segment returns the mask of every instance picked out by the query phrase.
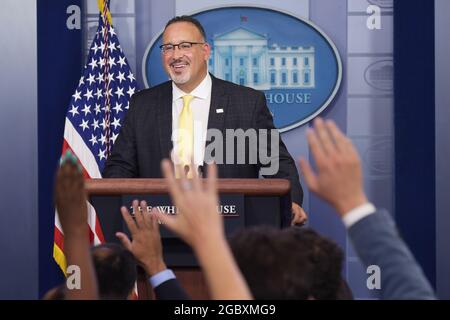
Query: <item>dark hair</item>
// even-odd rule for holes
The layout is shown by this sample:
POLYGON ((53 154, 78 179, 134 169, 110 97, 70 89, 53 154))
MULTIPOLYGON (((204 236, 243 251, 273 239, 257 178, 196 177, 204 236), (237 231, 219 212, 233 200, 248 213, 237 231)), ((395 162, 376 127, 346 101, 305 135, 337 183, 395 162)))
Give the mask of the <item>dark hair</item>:
POLYGON ((44 300, 65 300, 66 288, 66 284, 61 284, 61 285, 54 287, 46 292, 42 298, 44 300))
POLYGON ((164 31, 166 30, 169 25, 179 22, 187 22, 193 24, 198 30, 202 36, 205 42, 206 40, 206 34, 203 27, 200 22, 196 19, 190 16, 186 15, 181 15, 183 16, 177 16, 168 21, 164 29, 164 31))
POLYGON ((133 254, 120 245, 112 243, 107 243, 91 248, 92 257, 97 277, 100 299, 115 299, 126 300, 135 284, 137 277, 137 266, 133 254))
POLYGON ((343 279, 342 279, 341 283, 336 299, 339 300, 354 300, 353 292, 352 291, 347 282, 343 279))
POLYGON ((291 228, 280 230, 269 227, 254 227, 242 231, 231 238, 230 245, 238 265, 244 276, 255 299, 336 299, 341 285, 342 252, 337 245, 310 229, 291 228))
POLYGON ((327 299, 337 299, 341 291, 344 284, 341 274, 343 261, 343 253, 336 243, 320 235, 311 229, 307 229, 297 232, 297 241, 302 244, 301 250, 307 250, 309 260, 313 263, 312 277, 313 281, 310 293, 312 297, 322 300, 327 299))

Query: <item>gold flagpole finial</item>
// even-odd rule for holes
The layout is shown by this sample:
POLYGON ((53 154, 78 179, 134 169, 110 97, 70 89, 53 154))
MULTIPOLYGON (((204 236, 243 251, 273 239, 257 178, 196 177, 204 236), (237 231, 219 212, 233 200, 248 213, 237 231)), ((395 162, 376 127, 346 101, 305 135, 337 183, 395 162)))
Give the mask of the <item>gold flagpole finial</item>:
MULTIPOLYGON (((108 0, 97 0, 98 2, 98 6, 102 16, 105 8, 105 2, 108 0)), ((106 7, 106 16, 108 20, 110 25, 112 25, 112 18, 111 14, 108 7, 107 9, 106 7)))

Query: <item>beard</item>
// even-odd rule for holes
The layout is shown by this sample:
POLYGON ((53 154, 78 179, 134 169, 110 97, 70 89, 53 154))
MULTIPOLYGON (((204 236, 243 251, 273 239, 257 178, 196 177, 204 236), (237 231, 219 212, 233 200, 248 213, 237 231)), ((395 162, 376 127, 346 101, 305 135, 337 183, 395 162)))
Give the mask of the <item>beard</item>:
POLYGON ((190 72, 186 70, 186 71, 180 74, 177 74, 173 72, 170 72, 169 75, 172 81, 176 84, 182 84, 180 85, 187 83, 190 79, 190 72))
POLYGON ((173 62, 172 62, 169 67, 168 72, 169 76, 171 79, 175 84, 179 84, 181 85, 187 83, 191 78, 190 61, 178 60, 173 62), (184 68, 178 72, 174 70, 173 65, 179 64, 180 63, 186 64, 184 68))

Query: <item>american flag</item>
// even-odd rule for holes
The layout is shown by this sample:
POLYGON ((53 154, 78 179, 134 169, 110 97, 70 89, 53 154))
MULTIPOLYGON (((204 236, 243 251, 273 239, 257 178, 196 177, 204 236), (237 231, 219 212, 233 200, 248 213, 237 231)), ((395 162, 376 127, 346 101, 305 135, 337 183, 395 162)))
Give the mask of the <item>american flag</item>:
MULTIPOLYGON (((100 2, 100 12, 99 25, 92 44, 89 51, 88 58, 78 85, 71 99, 65 121, 64 140, 62 154, 69 150, 78 157, 79 163, 82 167, 85 178, 100 178, 105 162, 118 135, 125 115, 129 107, 129 100, 136 90, 137 86, 136 80, 132 73, 118 40, 117 35, 111 23, 111 17, 108 7, 108 1, 100 2)), ((53 257, 65 274, 66 271, 66 260, 64 254, 64 237, 57 213, 55 216, 54 241, 53 257)), ((91 244, 96 245, 104 242, 104 238, 95 209, 88 202, 88 221, 90 232, 91 244)))

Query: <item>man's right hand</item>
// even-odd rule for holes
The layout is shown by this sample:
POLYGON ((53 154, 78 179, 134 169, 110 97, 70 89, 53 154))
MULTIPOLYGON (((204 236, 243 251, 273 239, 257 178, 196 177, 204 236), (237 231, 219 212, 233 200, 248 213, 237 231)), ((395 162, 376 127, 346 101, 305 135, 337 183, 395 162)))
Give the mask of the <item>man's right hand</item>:
POLYGON ((140 206, 141 210, 139 210, 139 202, 135 199, 132 204, 135 215, 135 220, 131 215, 126 207, 122 207, 121 210, 122 215, 131 233, 132 241, 123 233, 117 231, 116 235, 120 240, 124 247, 130 251, 149 276, 152 276, 162 271, 167 269, 163 259, 161 238, 160 235, 158 220, 155 213, 157 209, 153 208, 150 212, 145 201, 141 201, 140 206))
POLYGON ((309 189, 315 193, 320 197, 331 204, 338 212, 342 216, 357 207, 368 202, 367 198, 364 192, 361 165, 361 163, 357 152, 351 141, 340 131, 333 121, 329 120, 325 122, 319 117, 314 122, 314 129, 308 129, 307 136, 308 141, 312 154, 317 166, 317 175, 312 169, 309 163, 303 158, 300 159, 300 166, 309 189))

